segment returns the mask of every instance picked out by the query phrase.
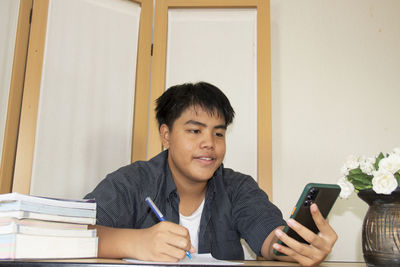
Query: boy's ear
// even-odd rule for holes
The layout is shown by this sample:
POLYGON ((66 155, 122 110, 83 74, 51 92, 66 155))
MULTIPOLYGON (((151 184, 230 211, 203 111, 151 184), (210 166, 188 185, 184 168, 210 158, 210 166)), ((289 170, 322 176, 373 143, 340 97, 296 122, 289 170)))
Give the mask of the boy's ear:
POLYGON ((169 147, 169 139, 170 137, 169 132, 170 134, 169 128, 166 124, 162 124, 160 127, 160 134, 162 142, 163 147, 166 149, 170 148, 169 147))

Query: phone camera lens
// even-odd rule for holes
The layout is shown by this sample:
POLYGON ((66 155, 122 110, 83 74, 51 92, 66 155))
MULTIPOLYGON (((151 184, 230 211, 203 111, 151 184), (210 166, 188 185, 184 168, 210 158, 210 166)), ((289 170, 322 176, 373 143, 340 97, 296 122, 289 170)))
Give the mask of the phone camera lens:
POLYGON ((309 192, 311 196, 311 199, 315 200, 317 193, 318 195, 319 190, 316 188, 311 188, 309 192))

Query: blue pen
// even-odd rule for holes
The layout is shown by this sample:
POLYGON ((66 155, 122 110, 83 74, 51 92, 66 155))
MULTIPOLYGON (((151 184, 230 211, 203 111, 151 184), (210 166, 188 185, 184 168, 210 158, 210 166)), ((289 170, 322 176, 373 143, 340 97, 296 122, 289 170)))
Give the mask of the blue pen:
MULTIPOLYGON (((157 207, 150 197, 146 197, 145 201, 149 206, 151 209, 155 214, 160 221, 166 221, 164 216, 157 207)), ((189 259, 192 259, 192 257, 189 251, 186 251, 186 254, 189 259)))

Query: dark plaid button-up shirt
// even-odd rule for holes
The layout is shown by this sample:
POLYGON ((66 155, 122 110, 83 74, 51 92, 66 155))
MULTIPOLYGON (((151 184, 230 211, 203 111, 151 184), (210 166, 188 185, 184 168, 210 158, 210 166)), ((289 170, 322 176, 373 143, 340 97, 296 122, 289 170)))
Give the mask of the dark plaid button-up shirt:
MULTIPOLYGON (((277 227, 286 224, 279 209, 270 202, 267 196, 250 176, 225 168, 221 165, 208 182, 204 206, 201 218, 199 233, 199 242, 198 253, 211 253, 215 258, 230 260, 243 259, 244 255, 240 239, 245 239, 254 252, 259 255, 264 241, 269 234, 277 227)), ((139 161, 124 167, 110 174, 91 192, 84 198, 95 198, 97 205, 97 224, 112 227, 141 229, 150 227, 159 222, 157 218, 144 201, 147 196, 151 197, 154 202, 168 221, 179 224, 179 196, 168 165, 168 150, 148 161, 139 161)))

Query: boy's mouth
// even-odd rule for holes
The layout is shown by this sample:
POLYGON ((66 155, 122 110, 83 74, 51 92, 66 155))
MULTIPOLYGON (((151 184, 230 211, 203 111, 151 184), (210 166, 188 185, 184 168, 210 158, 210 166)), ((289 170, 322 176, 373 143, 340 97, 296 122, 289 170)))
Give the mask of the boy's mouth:
POLYGON ((208 157, 201 157, 198 159, 210 161, 215 159, 214 158, 208 157))
POLYGON ((216 158, 215 157, 205 156, 201 156, 197 157, 194 157, 195 160, 198 160, 206 163, 210 163, 216 160, 216 158))

